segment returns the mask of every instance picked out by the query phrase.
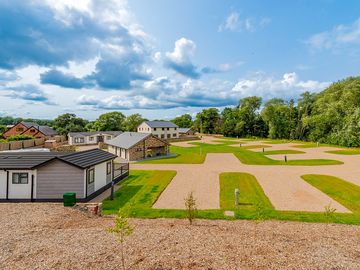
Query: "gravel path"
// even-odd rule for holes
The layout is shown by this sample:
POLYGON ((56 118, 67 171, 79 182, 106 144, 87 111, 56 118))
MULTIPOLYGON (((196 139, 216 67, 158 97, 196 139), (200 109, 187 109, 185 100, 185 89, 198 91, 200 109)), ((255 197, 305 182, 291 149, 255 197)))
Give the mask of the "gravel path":
MULTIPOLYGON (((197 220, 194 226, 189 226, 187 220, 165 219, 144 220, 134 219, 129 221, 135 226, 134 234, 128 238, 126 244, 126 264, 132 269, 263 269, 360 269, 360 226, 269 221, 258 223, 247 221, 215 221, 197 220)), ((0 222, 1 226, 0 243, 0 269, 121 269, 120 264, 119 247, 113 235, 107 234, 106 229, 114 224, 112 218, 89 217, 74 209, 64 208, 58 204, 22 204, 0 204, 0 222)))

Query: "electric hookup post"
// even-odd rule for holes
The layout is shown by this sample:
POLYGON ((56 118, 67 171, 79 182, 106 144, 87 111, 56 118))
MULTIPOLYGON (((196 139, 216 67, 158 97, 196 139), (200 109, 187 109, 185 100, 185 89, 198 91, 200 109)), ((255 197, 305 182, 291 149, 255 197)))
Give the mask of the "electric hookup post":
POLYGON ((235 205, 239 205, 239 191, 240 193, 239 189, 236 188, 234 193, 235 195, 235 205))

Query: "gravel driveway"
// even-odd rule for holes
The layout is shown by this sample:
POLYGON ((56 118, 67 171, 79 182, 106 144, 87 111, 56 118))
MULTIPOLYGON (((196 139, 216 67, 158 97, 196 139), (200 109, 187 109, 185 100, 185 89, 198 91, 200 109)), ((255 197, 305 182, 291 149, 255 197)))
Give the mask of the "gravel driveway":
MULTIPOLYGON (((249 221, 217 221, 197 220, 194 226, 189 226, 187 220, 165 219, 141 220, 135 219, 130 221, 135 227, 134 234, 126 241, 127 265, 132 269, 276 269, 360 269, 360 226, 268 221, 259 224, 249 221)), ((113 225, 112 218, 89 217, 75 209, 64 208, 58 204, 5 204, 0 204, 0 269, 120 269, 119 247, 114 237, 106 232, 106 228, 113 225)))

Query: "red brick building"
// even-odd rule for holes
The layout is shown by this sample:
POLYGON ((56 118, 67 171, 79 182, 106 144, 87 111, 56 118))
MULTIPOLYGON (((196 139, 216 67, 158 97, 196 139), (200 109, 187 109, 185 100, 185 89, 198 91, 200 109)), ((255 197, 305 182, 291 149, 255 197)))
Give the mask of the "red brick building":
POLYGON ((11 136, 21 135, 25 135, 32 136, 35 138, 43 138, 47 139, 57 135, 56 131, 54 131, 51 127, 45 126, 41 126, 36 123, 30 122, 20 122, 15 125, 7 130, 3 133, 3 137, 7 138, 11 136))

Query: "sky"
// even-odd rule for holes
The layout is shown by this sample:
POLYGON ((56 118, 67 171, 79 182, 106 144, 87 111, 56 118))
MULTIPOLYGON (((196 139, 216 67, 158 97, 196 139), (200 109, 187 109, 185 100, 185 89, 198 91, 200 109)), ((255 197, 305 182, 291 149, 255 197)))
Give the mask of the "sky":
POLYGON ((203 108, 214 107, 221 109, 227 106, 235 106, 241 98, 256 95, 262 97, 264 102, 272 98, 297 99, 304 91, 319 92, 332 83, 350 76, 358 76, 360 65, 360 2, 355 0, 292 0, 264 1, 226 0, 58 0, 0 0, 0 116, 9 116, 51 119, 62 113, 72 113, 92 121, 105 112, 120 111, 127 115, 138 113, 149 119, 171 119, 186 112, 194 115, 203 108))

